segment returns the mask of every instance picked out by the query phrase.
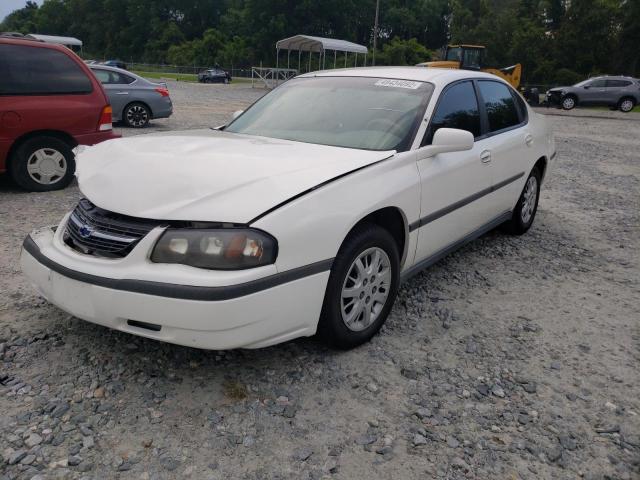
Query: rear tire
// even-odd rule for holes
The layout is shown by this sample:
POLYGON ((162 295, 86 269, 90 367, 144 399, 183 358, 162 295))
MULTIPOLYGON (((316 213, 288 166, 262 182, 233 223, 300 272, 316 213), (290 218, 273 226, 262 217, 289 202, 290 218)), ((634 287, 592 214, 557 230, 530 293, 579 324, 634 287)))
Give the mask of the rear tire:
POLYGON ((635 100, 629 97, 623 97, 618 103, 617 108, 621 111, 625 113, 632 111, 635 106, 635 100))
POLYGON ((133 128, 142 128, 148 125, 151 118, 151 112, 148 106, 140 102, 133 102, 125 107, 122 117, 126 126, 133 128))
POLYGON ((332 347, 347 349, 355 347, 369 340, 377 333, 388 317, 396 297, 399 283, 399 255, 396 243, 388 231, 374 224, 365 224, 351 233, 344 242, 334 261, 326 290, 318 331, 321 338, 332 347))
POLYGON ((14 182, 24 190, 36 192, 42 192, 63 189, 71 183, 75 170, 75 158, 70 145, 56 137, 40 136, 25 141, 15 150, 9 162, 9 171, 14 182))
POLYGON ((514 235, 521 235, 527 232, 533 223, 537 211, 541 178, 541 174, 537 167, 534 167, 526 181, 522 192, 514 210, 511 219, 503 225, 503 230, 507 233, 514 235))

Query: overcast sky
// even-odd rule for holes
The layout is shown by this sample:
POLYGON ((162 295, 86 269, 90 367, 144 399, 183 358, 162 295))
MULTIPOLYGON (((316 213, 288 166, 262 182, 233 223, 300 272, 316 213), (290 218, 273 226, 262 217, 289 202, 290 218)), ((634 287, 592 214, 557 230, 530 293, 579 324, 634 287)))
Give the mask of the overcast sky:
MULTIPOLYGON (((19 9, 25 6, 27 0, 0 0, 0 21, 4 20, 5 17, 14 10, 19 9)), ((35 0, 37 4, 42 4, 43 0, 35 0)))

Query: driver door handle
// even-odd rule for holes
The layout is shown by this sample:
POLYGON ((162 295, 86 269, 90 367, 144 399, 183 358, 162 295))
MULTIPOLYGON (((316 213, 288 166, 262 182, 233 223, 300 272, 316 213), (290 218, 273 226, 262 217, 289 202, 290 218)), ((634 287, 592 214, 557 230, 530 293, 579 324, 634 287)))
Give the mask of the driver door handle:
POLYGON ((115 93, 117 94, 115 95, 127 95, 130 93, 126 91, 120 91, 115 93))
POLYGON ((491 160, 491 152, 488 150, 486 150, 481 153, 480 158, 483 164, 484 163, 489 163, 491 160))

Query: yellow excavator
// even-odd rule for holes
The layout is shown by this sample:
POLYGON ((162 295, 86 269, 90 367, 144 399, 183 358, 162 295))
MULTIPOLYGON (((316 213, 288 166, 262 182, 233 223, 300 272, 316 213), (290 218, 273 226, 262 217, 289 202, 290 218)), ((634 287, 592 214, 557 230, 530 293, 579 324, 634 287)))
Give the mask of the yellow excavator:
POLYGON ((509 83, 517 90, 520 85, 522 67, 519 63, 515 65, 501 69, 489 68, 484 65, 484 59, 486 50, 485 46, 463 44, 461 45, 448 45, 445 50, 444 60, 426 62, 418 64, 417 66, 457 69, 475 70, 490 73, 502 78, 509 83))

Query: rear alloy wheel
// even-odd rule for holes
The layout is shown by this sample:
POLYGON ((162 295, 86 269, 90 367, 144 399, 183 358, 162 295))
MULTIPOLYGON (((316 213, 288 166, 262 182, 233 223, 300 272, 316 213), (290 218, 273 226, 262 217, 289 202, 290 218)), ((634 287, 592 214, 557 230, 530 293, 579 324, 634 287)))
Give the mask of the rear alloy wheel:
POLYGON ((562 103, 562 108, 565 110, 569 110, 573 109, 576 105, 576 98, 570 95, 563 98, 562 103))
POLYGON ((618 107, 622 112, 627 113, 631 111, 635 106, 635 102, 630 98, 624 98, 619 101, 618 107))
POLYGON ((513 212, 511 220, 504 224, 504 229, 509 233, 517 235, 521 235, 527 232, 533 223, 537 210, 538 204, 541 175, 537 167, 534 167, 525 184, 524 188, 513 212))
POLYGON ((141 128, 145 127, 149 123, 151 116, 149 108, 145 105, 141 103, 132 103, 125 108, 123 118, 126 125, 130 127, 137 128, 141 128))
POLYGON ((371 224, 363 226, 356 230, 346 239, 334 261, 328 283, 318 331, 326 342, 337 348, 352 348, 367 341, 378 332, 389 314, 397 293, 399 281, 399 255, 395 241, 388 231, 379 226, 371 224))
POLYGON ((17 148, 10 161, 10 169, 11 175, 16 184, 26 190, 39 192, 56 190, 64 188, 72 181, 75 170, 75 164, 74 155, 69 145, 58 138, 42 136, 30 139, 26 141, 17 148))

